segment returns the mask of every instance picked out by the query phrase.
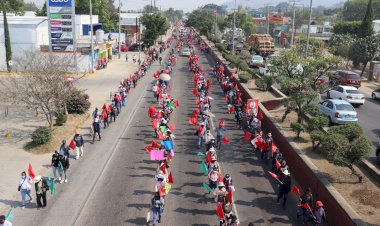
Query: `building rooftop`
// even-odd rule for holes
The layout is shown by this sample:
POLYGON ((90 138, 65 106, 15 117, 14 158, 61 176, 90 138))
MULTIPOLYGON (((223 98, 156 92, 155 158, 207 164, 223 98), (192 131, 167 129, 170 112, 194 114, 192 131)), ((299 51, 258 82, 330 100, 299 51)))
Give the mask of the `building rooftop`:
MULTIPOLYGON (((8 24, 11 25, 37 25, 47 20, 47 17, 42 17, 32 16, 26 17, 28 16, 9 16, 8 18, 7 16, 8 24)), ((3 23, 3 17, 0 17, 0 25, 4 24, 3 23)))

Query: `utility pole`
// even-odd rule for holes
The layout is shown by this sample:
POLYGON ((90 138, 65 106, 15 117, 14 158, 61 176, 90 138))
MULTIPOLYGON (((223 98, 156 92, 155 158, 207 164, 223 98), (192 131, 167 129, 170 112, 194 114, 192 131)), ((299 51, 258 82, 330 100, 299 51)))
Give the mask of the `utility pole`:
POLYGON ((120 0, 119 1, 119 7, 118 14, 119 18, 118 33, 118 59, 122 58, 121 57, 121 4, 120 0))
POLYGON ((296 0, 292 0, 293 2, 293 12, 292 25, 292 29, 291 44, 292 49, 294 44, 295 28, 295 4, 296 0))
POLYGON ((94 71, 94 53, 93 36, 93 26, 92 15, 93 17, 92 12, 92 0, 90 0, 90 32, 91 32, 90 36, 90 40, 91 44, 90 43, 91 49, 91 63, 90 61, 91 68, 90 72, 93 73, 94 71))
POLYGON ((307 37, 306 50, 305 54, 307 58, 309 48, 310 36, 310 27, 312 15, 312 4, 313 0, 310 0, 309 18, 308 25, 307 37))
POLYGON ((266 14, 266 33, 269 34, 269 21, 270 23, 269 18, 269 4, 265 4, 266 10, 267 11, 266 14))
POLYGON ((236 0, 234 2, 234 8, 233 21, 233 25, 232 40, 232 53, 235 54, 235 46, 234 42, 235 43, 234 39, 235 35, 236 23, 236 0))

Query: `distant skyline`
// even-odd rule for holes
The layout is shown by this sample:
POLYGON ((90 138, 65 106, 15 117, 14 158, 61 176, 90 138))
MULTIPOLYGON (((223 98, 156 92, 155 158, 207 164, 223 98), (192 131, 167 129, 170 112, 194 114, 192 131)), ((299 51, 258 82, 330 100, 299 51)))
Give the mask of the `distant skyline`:
MULTIPOLYGON (((218 5, 225 4, 232 6, 234 1, 220 0, 156 0, 156 5, 158 8, 167 9, 171 7, 177 9, 184 10, 185 12, 189 12, 199 7, 200 6, 213 3, 218 5)), ((258 8, 262 7, 266 4, 276 5, 281 2, 289 2, 286 0, 266 0, 262 1, 250 0, 237 0, 237 5, 241 5, 244 7, 249 6, 252 8, 258 8)), ((122 10, 137 10, 142 9, 145 5, 150 4, 151 0, 120 0, 122 5, 122 10)), ((316 7, 321 5, 327 7, 334 5, 343 1, 344 0, 319 0, 313 2, 313 6, 316 7)), ((309 6, 310 0, 300 0, 296 3, 299 5, 309 6)), ((41 6, 45 0, 23 0, 26 2, 33 2, 40 6, 41 6)), ((116 8, 118 5, 119 0, 115 0, 116 8)), ((86 0, 79 0, 84 1, 86 0)))

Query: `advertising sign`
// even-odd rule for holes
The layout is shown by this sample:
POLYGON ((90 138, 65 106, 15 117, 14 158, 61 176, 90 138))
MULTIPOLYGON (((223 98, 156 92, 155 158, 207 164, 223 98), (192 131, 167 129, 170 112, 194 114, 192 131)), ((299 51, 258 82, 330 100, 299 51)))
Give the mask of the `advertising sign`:
POLYGON ((74 36, 75 38, 73 26, 75 23, 74 21, 75 17, 75 13, 74 0, 48 0, 47 10, 49 22, 49 38, 50 36, 49 45, 49 49, 52 51, 74 51, 74 36))
POLYGON ((250 115, 259 113, 258 112, 259 100, 256 98, 252 99, 248 99, 247 102, 247 106, 246 104, 247 109, 247 113, 250 115))

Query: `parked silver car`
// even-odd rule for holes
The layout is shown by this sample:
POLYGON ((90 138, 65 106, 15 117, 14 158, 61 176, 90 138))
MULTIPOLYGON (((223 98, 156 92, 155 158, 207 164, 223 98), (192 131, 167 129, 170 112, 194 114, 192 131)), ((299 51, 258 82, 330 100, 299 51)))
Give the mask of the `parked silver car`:
POLYGON ((319 103, 318 105, 324 115, 328 117, 331 124, 343 124, 351 122, 358 122, 357 113, 355 109, 351 104, 344 100, 334 99, 330 99, 332 100, 326 100, 319 103))

